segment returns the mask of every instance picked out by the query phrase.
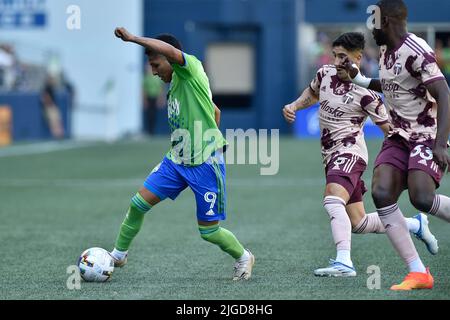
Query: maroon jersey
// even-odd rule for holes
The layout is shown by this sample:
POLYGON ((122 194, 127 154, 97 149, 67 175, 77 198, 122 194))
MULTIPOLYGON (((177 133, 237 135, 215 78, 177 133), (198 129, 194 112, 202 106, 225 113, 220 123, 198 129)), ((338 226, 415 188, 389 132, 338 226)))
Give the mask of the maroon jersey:
POLYGON ((404 38, 399 47, 391 51, 387 51, 386 46, 380 46, 380 59, 379 63, 381 87, 385 96, 385 102, 393 129, 390 135, 397 134, 409 141, 414 143, 434 140, 437 132, 437 106, 435 100, 426 89, 426 85, 435 81, 445 79, 436 62, 436 57, 433 51, 424 40, 411 33, 404 38))
POLYGON ((368 115, 375 124, 380 125, 388 122, 388 117, 383 103, 381 99, 375 92, 346 81, 344 82, 339 79, 335 66, 331 65, 324 65, 316 74, 310 85, 311 89, 319 96, 320 105, 319 118, 321 133, 322 156, 325 164, 337 155, 350 153, 361 158, 367 163, 368 161, 368 153, 364 138, 364 134, 362 129, 368 115))

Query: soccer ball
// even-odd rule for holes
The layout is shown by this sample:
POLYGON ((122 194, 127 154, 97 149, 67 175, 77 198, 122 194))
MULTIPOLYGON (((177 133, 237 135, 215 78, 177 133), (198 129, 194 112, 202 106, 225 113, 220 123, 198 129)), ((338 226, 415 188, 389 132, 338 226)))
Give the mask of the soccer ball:
POLYGON ((101 248, 95 247, 86 250, 82 253, 78 260, 77 264, 79 268, 81 276, 85 281, 90 282, 103 282, 108 281, 111 277, 114 270, 114 261, 109 252, 101 248))

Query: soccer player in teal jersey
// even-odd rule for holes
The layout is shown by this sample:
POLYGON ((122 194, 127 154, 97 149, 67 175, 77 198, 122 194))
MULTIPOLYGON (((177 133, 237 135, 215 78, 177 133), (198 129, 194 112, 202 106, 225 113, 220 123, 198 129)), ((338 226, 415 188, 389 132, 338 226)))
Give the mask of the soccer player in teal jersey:
POLYGON ((168 197, 174 200, 185 188, 190 187, 195 195, 197 206, 197 218, 200 234, 203 239, 217 245, 235 259, 233 280, 250 279, 255 259, 251 252, 243 247, 231 232, 219 226, 219 221, 226 219, 225 204, 226 199, 225 186, 225 167, 222 154, 227 144, 219 130, 220 110, 213 103, 208 79, 200 61, 194 56, 184 53, 178 40, 171 35, 164 34, 154 38, 138 37, 130 33, 124 28, 117 28, 114 35, 126 42, 133 42, 144 47, 154 74, 170 85, 168 96, 168 117, 171 134, 172 147, 163 160, 148 176, 143 186, 132 199, 125 219, 121 226, 112 255, 116 266, 121 267, 127 262, 128 250, 132 241, 141 228, 145 213, 158 203, 168 197))

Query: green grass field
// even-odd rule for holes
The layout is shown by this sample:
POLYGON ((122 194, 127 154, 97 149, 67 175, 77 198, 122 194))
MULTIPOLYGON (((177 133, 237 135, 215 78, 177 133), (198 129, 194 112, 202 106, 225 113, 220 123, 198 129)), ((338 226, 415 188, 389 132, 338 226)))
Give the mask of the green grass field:
MULTIPOLYGON (((322 206, 324 179, 318 141, 304 141, 282 138, 280 146, 280 170, 277 176, 260 176, 257 165, 227 165, 227 206, 228 218, 222 225, 232 231, 257 256, 253 278, 247 282, 233 283, 231 279, 233 259, 200 238, 195 217, 195 202, 191 191, 187 190, 175 201, 167 200, 152 209, 130 251, 129 264, 124 268, 115 270, 111 283, 81 283, 81 290, 69 290, 66 286, 68 266, 75 264, 80 253, 87 248, 96 246, 111 249, 131 198, 152 168, 160 161, 168 146, 167 137, 142 141, 125 141, 112 144, 99 143, 73 149, 19 156, 5 156, 2 152, 9 149, 0 149, 0 237, 2 262, 0 266, 0 299, 261 299, 450 299, 450 225, 431 217, 431 228, 440 241, 440 253, 431 257, 422 243, 414 240, 424 263, 429 266, 435 278, 435 289, 405 293, 391 292, 387 289, 406 275, 406 268, 394 251, 385 235, 355 235, 352 242, 354 263, 358 273, 358 277, 345 279, 315 278, 312 273, 315 268, 324 266, 335 254, 328 218, 322 206), (365 284, 369 275, 365 272, 371 264, 381 268, 381 290, 369 290, 365 284)), ((404 193, 400 202, 404 215, 413 216, 415 212, 404 193)), ((377 140, 368 142, 371 165, 382 142, 377 140)), ((440 189, 441 193, 450 195, 450 180, 445 178, 440 189)), ((375 210, 369 193, 365 197, 367 211, 375 210)), ((372 165, 364 176, 369 187, 372 165)))

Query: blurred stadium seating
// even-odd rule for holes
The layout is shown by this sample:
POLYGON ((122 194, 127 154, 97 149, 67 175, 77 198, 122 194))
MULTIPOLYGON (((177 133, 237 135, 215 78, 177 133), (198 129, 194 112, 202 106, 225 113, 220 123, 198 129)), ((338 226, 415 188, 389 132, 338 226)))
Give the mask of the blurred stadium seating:
MULTIPOLYGON (((145 60, 138 48, 119 46, 111 35, 114 26, 119 24, 131 27, 132 31, 140 34, 153 35, 162 32, 172 33, 181 39, 187 52, 195 54, 202 59, 209 74, 216 103, 222 108, 222 128, 279 128, 282 133, 292 133, 300 137, 316 136, 309 130, 317 124, 303 122, 291 127, 285 124, 280 114, 281 107, 296 97, 309 82, 319 66, 330 61, 330 42, 340 33, 351 30, 360 30, 367 35, 367 48, 363 68, 367 75, 377 75, 377 50, 365 25, 368 16, 365 11, 372 1, 366 0, 313 1, 309 0, 219 0, 214 2, 202 0, 140 0, 127 7, 115 0, 116 5, 104 9, 99 2, 77 1, 81 12, 86 14, 79 30, 66 30, 65 23, 69 16, 65 11, 72 1, 41 1, 25 6, 21 0, 1 1, 0 19, 0 34, 0 104, 9 106, 13 114, 12 136, 14 141, 47 139, 51 138, 43 117, 39 116, 39 93, 49 70, 64 71, 65 79, 72 83, 70 91, 63 85, 58 89, 59 107, 63 115, 67 137, 105 139, 113 139, 142 132, 142 103, 140 95, 145 60), (109 11, 100 30, 98 23, 87 18, 89 13, 101 8, 109 11), (178 12, 177 19, 171 19, 174 11, 178 12), (218 69, 216 61, 222 61, 223 66, 218 69), (70 95, 76 93, 77 101, 70 95)), ((432 45, 438 44, 443 69, 450 79, 449 55, 450 23, 448 16, 442 13, 450 11, 450 2, 434 0, 429 4, 441 7, 437 12, 422 12, 420 0, 409 0, 410 14, 410 30, 425 38, 432 45)), ((155 132, 162 135, 168 132, 166 122, 162 120, 156 124, 155 132)), ((165 119, 164 109, 158 111, 158 119, 165 119)), ((379 134, 367 127, 369 136, 379 134)), ((311 122, 315 117, 306 116, 311 122)))

